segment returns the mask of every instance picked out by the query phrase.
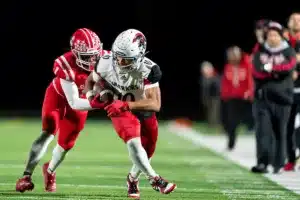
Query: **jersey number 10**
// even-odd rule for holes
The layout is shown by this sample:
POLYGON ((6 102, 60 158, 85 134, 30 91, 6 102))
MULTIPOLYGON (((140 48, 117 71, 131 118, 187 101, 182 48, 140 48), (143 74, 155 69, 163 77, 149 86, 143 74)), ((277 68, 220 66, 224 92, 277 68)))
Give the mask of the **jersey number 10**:
POLYGON ((118 94, 117 96, 118 100, 125 101, 135 101, 135 98, 133 94, 131 93, 127 93, 123 95, 122 94, 118 94))

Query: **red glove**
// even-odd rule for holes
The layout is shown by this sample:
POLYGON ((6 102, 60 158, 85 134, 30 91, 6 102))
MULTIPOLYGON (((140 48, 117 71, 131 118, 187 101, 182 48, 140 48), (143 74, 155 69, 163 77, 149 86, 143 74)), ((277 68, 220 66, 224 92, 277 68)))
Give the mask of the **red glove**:
POLYGON ((102 102, 98 99, 100 99, 100 94, 97 94, 90 102, 91 107, 95 109, 103 109, 106 105, 107 107, 107 103, 106 102, 102 102))
POLYGON ((129 110, 129 107, 127 102, 125 101, 115 100, 114 102, 104 108, 107 112, 108 113, 108 117, 112 117, 120 115, 121 113, 129 110))

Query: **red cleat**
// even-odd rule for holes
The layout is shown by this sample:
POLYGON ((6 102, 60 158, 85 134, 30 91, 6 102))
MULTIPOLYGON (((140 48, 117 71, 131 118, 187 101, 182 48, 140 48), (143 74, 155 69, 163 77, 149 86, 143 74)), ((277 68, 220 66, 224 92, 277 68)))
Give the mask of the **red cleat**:
POLYGON ((171 183, 159 176, 158 176, 156 177, 155 177, 151 179, 150 178, 150 182, 151 184, 153 189, 160 192, 160 193, 164 194, 168 194, 174 191, 176 188, 177 187, 175 183, 171 183))
POLYGON ((56 192, 56 174, 54 173, 49 173, 48 170, 49 162, 43 165, 43 173, 44 179, 45 191, 50 192, 56 192))
POLYGON ((284 171, 295 171, 295 163, 289 162, 284 166, 284 171))
POLYGON ((140 199, 139 184, 139 180, 133 181, 135 180, 130 179, 131 175, 129 174, 128 173, 127 179, 128 195, 129 198, 138 199, 140 199))
POLYGON ((19 179, 16 184, 16 191, 20 192, 22 193, 26 191, 30 191, 34 189, 34 185, 32 181, 30 176, 24 176, 24 177, 19 179))

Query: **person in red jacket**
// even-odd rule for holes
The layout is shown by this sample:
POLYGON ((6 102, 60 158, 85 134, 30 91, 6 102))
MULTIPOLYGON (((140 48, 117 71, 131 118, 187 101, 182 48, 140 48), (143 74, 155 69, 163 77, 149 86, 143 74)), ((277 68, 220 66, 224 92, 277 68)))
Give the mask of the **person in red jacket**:
POLYGON ((227 63, 225 64, 224 71, 221 81, 221 98, 225 107, 223 117, 223 125, 224 129, 228 136, 228 150, 232 150, 234 148, 236 139, 236 130, 238 126, 241 122, 247 123, 252 116, 252 108, 251 103, 253 98, 254 92, 254 82, 252 76, 252 66, 250 56, 245 53, 237 46, 232 46, 227 51, 227 63))

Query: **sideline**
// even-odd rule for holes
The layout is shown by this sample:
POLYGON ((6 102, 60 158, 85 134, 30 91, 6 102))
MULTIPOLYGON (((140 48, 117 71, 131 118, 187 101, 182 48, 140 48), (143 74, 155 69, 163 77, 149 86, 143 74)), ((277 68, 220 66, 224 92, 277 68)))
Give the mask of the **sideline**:
MULTIPOLYGON (((251 167, 256 164, 255 145, 255 141, 253 136, 239 136, 235 150, 229 153, 226 149, 226 139, 224 135, 210 136, 202 135, 201 133, 197 132, 188 126, 178 123, 174 122, 170 122, 167 126, 169 131, 185 140, 192 142, 195 146, 201 146, 205 147, 223 157, 226 159, 238 164, 239 165, 250 170, 251 167)), ((297 194, 300 194, 300 172, 288 172, 277 175, 270 173, 263 176, 283 187, 297 194)))

